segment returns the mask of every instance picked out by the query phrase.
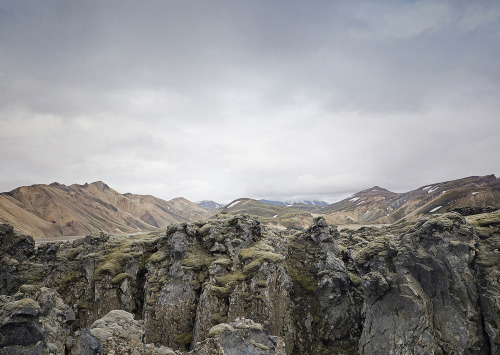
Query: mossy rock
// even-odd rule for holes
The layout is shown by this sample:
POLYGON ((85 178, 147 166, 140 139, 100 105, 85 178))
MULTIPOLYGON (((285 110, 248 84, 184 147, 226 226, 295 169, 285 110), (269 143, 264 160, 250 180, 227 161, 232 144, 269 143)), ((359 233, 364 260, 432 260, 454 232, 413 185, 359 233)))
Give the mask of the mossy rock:
POLYGON ((234 328, 230 325, 226 323, 222 323, 214 326, 209 330, 208 336, 211 337, 215 337, 221 335, 225 332, 233 332, 234 330, 234 328))
POLYGON ((124 272, 125 273, 121 273, 115 276, 111 281, 112 284, 119 284, 126 279, 128 279, 132 278, 132 275, 129 274, 124 272))
POLYGON ((195 245, 192 249, 188 251, 186 257, 182 260, 182 264, 186 269, 195 270, 200 270, 204 268, 208 268, 215 258, 209 254, 198 245, 195 245))
POLYGON ((168 254, 162 250, 160 250, 153 254, 149 257, 148 261, 154 263, 159 263, 165 260, 168 256, 168 254))
POLYGON ((181 333, 174 338, 174 341, 175 343, 183 345, 187 347, 191 342, 193 337, 192 333, 181 333))
POLYGON ((240 281, 244 281, 246 277, 245 276, 241 270, 239 270, 233 273, 224 275, 225 276, 216 277, 216 281, 221 285, 224 286, 228 284, 235 283, 240 281))
POLYGON ((314 255, 307 255, 308 251, 317 249, 317 245, 299 238, 293 240, 290 244, 290 253, 287 262, 287 270, 294 283, 300 286, 301 289, 307 293, 316 293, 317 289, 317 280, 316 269, 311 262, 306 262, 306 260, 314 260, 314 255))
POLYGON ((260 267, 264 261, 264 259, 262 258, 259 258, 255 259, 251 262, 243 267, 243 273, 246 274, 254 273, 260 269, 260 267))
POLYGON ((223 299, 228 297, 234 289, 234 282, 233 284, 229 284, 225 286, 221 287, 212 285, 211 284, 210 289, 214 295, 215 294, 218 297, 223 299))
POLYGON ((131 240, 117 240, 110 244, 115 247, 110 252, 103 255, 99 258, 100 265, 95 269, 94 276, 97 280, 105 274, 109 274, 113 277, 123 272, 128 261, 143 256, 143 251, 133 251, 138 249, 131 240))
POLYGON ((226 312, 219 312, 211 315, 212 322, 213 321, 215 324, 226 323, 228 318, 226 312))
POLYGON ((274 248, 271 246, 261 241, 248 248, 240 250, 240 254, 242 261, 249 260, 252 261, 243 267, 243 273, 250 274, 256 272, 264 262, 270 262, 274 263, 283 261, 285 259, 283 255, 274 252, 274 248))
POLYGON ((213 261, 213 264, 217 264, 225 266, 228 266, 232 264, 232 260, 228 258, 220 258, 213 261))

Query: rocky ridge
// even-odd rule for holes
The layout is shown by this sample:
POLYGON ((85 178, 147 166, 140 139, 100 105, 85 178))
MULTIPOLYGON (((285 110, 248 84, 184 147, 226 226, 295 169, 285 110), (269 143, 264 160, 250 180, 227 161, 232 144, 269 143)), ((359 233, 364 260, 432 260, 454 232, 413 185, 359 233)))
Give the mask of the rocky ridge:
POLYGON ((72 242, 52 243, 35 246, 33 238, 15 231, 9 225, 0 225, 0 353, 9 354, 123 354, 358 354, 494 354, 500 351, 499 325, 500 321, 500 211, 466 217, 455 212, 427 217, 416 222, 380 228, 364 227, 356 231, 339 229, 318 217, 308 229, 290 228, 284 231, 261 225, 259 221, 247 215, 230 216, 223 215, 216 219, 171 225, 165 235, 144 237, 90 236, 72 242))

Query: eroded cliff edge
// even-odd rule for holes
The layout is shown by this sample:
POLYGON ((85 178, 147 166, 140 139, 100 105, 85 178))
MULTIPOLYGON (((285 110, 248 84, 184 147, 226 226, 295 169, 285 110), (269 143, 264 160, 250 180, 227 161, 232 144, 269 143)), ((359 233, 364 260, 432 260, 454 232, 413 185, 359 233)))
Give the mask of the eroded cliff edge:
POLYGON ((208 354, 381 354, 492 354, 500 352, 500 212, 474 216, 467 222, 461 214, 451 213, 424 218, 412 224, 380 228, 362 228, 358 231, 338 230, 319 217, 309 229, 280 231, 264 226, 248 215, 226 216, 211 220, 173 225, 160 237, 116 237, 103 234, 71 242, 46 244, 36 247, 32 238, 15 232, 7 225, 0 225, 0 354, 87 354, 110 353, 160 354, 177 353, 208 354))

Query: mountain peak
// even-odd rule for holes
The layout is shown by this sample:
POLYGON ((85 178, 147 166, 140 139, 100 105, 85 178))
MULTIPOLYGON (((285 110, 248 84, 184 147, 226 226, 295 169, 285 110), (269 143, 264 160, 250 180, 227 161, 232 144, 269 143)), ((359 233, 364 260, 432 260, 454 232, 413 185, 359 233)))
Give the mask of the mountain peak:
POLYGON ((384 188, 377 186, 373 186, 373 187, 363 190, 360 191, 354 194, 354 196, 369 194, 385 194, 387 193, 394 194, 394 193, 384 188))
POLYGON ((102 181, 97 181, 93 182, 89 185, 97 187, 98 189, 102 191, 105 190, 110 189, 110 188, 107 184, 102 181))

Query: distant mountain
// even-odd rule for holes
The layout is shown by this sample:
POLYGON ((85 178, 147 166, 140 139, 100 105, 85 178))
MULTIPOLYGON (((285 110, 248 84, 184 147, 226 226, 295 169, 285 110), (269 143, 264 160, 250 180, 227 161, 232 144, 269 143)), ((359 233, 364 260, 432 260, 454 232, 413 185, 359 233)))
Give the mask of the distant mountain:
POLYGON ((217 210, 225 206, 226 205, 222 204, 209 200, 202 200, 204 201, 200 201, 196 202, 197 205, 208 210, 215 211, 213 210, 217 210))
POLYGON ((328 204, 327 202, 323 201, 314 200, 294 201, 284 201, 286 202, 269 200, 264 199, 260 199, 259 201, 269 205, 286 206, 298 207, 303 206, 327 206, 328 204))
POLYGON ((257 217, 262 223, 284 228, 291 226, 305 227, 311 224, 313 219, 312 215, 306 211, 288 206, 266 204, 266 203, 252 199, 246 198, 240 198, 225 206, 221 211, 224 213, 228 213, 234 215, 244 213, 257 217))
POLYGON ((424 215, 444 212, 458 207, 469 206, 483 207, 488 206, 500 206, 500 180, 493 175, 480 177, 476 176, 466 178, 427 185, 406 193, 395 193, 377 186, 359 192, 343 200, 315 210, 314 212, 324 214, 329 223, 340 224, 348 224, 357 223, 361 224, 380 223, 392 223, 402 220, 413 221, 424 215))
POLYGON ((167 201, 149 195, 121 194, 111 188, 103 182, 99 181, 89 184, 80 185, 76 184, 68 186, 57 183, 26 186, 18 188, 9 192, 0 194, 0 221, 7 222, 16 228, 37 238, 74 235, 86 235, 93 232, 104 231, 111 233, 130 233, 154 230, 165 227, 172 223, 186 221, 192 221, 206 218, 211 213, 182 197, 167 201))

